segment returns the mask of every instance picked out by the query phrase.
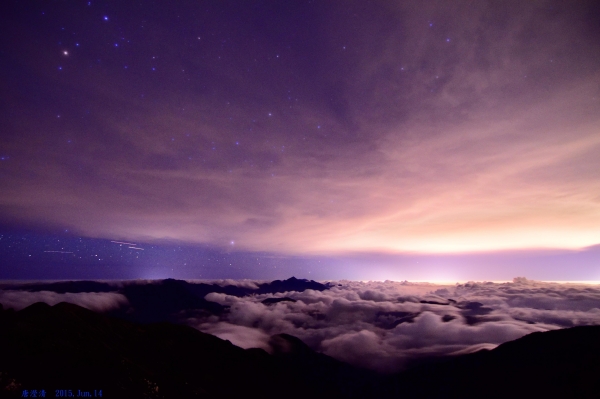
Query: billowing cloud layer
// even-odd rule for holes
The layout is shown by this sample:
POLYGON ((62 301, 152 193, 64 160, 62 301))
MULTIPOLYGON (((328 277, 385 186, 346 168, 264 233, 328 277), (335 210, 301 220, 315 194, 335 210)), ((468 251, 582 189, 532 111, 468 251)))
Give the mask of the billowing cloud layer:
POLYGON ((206 299, 231 307, 230 311, 221 317, 212 316, 207 319, 188 319, 188 323, 202 331, 213 334, 246 348, 255 347, 269 349, 268 339, 271 334, 286 333, 297 336, 314 349, 356 365, 386 372, 402 369, 411 363, 425 357, 466 353, 485 348, 490 349, 501 343, 518 338, 529 333, 579 325, 600 324, 600 287, 594 286, 542 283, 516 278, 513 283, 472 283, 450 286, 402 282, 341 282, 333 288, 322 292, 312 291, 281 293, 275 297, 288 297, 295 300, 266 305, 260 302, 271 295, 262 295, 242 298, 215 293, 207 294, 206 299))
POLYGON ((59 293, 48 291, 38 291, 34 292, 11 290, 0 290, 0 303, 5 308, 11 308, 16 310, 20 310, 36 302, 44 302, 52 306, 62 302, 67 302, 75 304, 97 312, 104 312, 115 309, 128 304, 128 300, 124 295, 114 292, 105 292, 59 293))

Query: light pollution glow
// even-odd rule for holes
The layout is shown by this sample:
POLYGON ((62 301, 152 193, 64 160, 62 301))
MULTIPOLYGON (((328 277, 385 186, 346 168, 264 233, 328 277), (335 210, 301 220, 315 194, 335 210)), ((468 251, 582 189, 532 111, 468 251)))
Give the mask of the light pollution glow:
MULTIPOLYGON (((0 200, 5 221, 66 227, 86 236, 141 242, 168 239, 284 254, 341 254, 353 252, 409 253, 462 253, 525 249, 580 249, 598 244, 600 237, 600 101, 597 44, 576 21, 584 7, 546 18, 535 5, 509 7, 457 5, 438 6, 411 4, 374 7, 373 14, 397 27, 371 36, 365 34, 378 23, 368 20, 354 33, 331 5, 326 9, 331 18, 320 32, 327 42, 318 55, 322 63, 312 75, 296 66, 269 69, 269 79, 248 80, 236 71, 246 57, 261 58, 261 48, 253 47, 210 69, 221 73, 213 95, 190 89, 168 74, 163 77, 168 87, 152 81, 131 81, 116 72, 88 70, 89 76, 56 81, 63 85, 57 95, 68 105, 84 98, 95 119, 91 127, 65 115, 57 126, 44 122, 45 116, 25 117, 32 107, 24 98, 16 98, 11 125, 16 133, 3 139, 3 151, 12 154, 11 163, 5 161, 0 200), (53 143, 53 136, 74 137, 71 151, 53 143), (290 105, 277 97, 282 86, 299 98, 290 105), (336 40, 339 28, 348 34, 343 47, 336 40), (505 12, 512 18, 490 22, 490 17, 505 12), (333 82, 331 90, 322 88, 322 82, 333 82), (288 80, 294 67, 298 81, 288 80)), ((48 74, 37 60, 24 60, 34 74, 48 80, 48 74)), ((168 48, 172 65, 180 65, 168 37, 156 48, 168 48)), ((276 58, 303 60, 301 51, 276 58)), ((69 59, 75 69, 79 56, 70 50, 69 59)), ((246 43, 245 33, 230 39, 246 43)))

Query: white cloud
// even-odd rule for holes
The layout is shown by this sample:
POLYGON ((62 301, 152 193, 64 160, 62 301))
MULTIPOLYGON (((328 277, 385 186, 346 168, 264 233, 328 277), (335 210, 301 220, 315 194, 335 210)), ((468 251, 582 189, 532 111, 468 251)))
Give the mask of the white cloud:
MULTIPOLYGON (((273 334, 286 333, 298 337, 313 349, 355 365, 382 371, 397 371, 424 357, 455 355, 491 348, 530 333, 580 325, 600 324, 600 286, 546 283, 517 279, 510 283, 471 283, 452 285, 437 285, 425 283, 340 281, 331 289, 320 291, 289 292, 238 297, 219 293, 209 293, 205 299, 227 306, 228 310, 219 316, 200 316, 183 320, 201 331, 215 335, 243 348, 258 347, 270 351, 269 340, 273 334), (289 297, 297 302, 286 301, 267 305, 261 302, 268 297, 289 297)), ((47 291, 35 292, 0 290, 0 302, 7 308, 21 309, 33 303, 41 301, 53 305, 63 301, 74 303, 96 311, 107 311, 127 304, 127 299, 119 293, 69 293, 61 294, 47 291)), ((254 282, 246 281, 245 286, 252 286, 254 282)))
POLYGON ((216 336, 224 340, 228 340, 235 345, 245 349, 252 348, 261 348, 266 350, 270 350, 268 342, 270 336, 259 329, 223 322, 218 322, 216 323, 207 323, 196 326, 199 330, 216 336))
POLYGON ((600 324, 600 287, 596 286, 543 283, 526 280, 517 280, 511 283, 470 283, 459 285, 436 285, 425 283, 391 282, 336 282, 336 286, 328 290, 280 293, 274 296, 294 298, 297 302, 282 302, 268 306, 261 303, 270 294, 240 298, 219 294, 208 294, 206 299, 230 306, 230 310, 218 319, 193 324, 202 331, 219 334, 245 347, 252 344, 262 348, 268 348, 268 337, 273 334, 287 333, 298 337, 315 350, 356 365, 382 371, 395 371, 401 369, 414 360, 424 357, 469 353, 481 349, 490 349, 504 342, 519 338, 529 333, 585 324, 600 324), (236 331, 231 325, 240 327, 236 331))
POLYGON ((75 304, 97 312, 103 312, 121 307, 128 304, 128 300, 124 295, 114 292, 101 293, 95 292, 71 293, 59 293, 48 291, 42 291, 34 292, 11 290, 0 290, 0 303, 6 308, 11 308, 16 310, 20 310, 36 302, 44 302, 52 306, 62 302, 67 302, 75 304))

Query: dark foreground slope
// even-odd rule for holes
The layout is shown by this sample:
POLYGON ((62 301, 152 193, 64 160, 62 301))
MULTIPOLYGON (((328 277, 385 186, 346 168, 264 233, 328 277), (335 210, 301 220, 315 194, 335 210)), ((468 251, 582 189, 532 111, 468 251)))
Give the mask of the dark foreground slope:
POLYGON ((482 351, 413 369, 391 378, 384 386, 385 392, 381 396, 414 398, 600 398, 600 326, 583 326, 553 331, 533 333, 516 340, 505 343, 490 351, 482 351))
POLYGON ((49 397, 55 397, 55 389, 72 390, 73 394, 103 390, 103 398, 237 398, 241 397, 276 398, 519 398, 600 397, 600 326, 579 327, 528 335, 518 340, 506 343, 491 351, 485 351, 415 368, 397 375, 383 376, 357 369, 324 355, 315 353, 295 337, 283 334, 272 337, 273 355, 259 349, 244 350, 228 342, 185 326, 166 323, 139 324, 95 313, 75 305, 63 303, 54 306, 38 303, 20 311, 0 310, 0 395, 7 397, 20 397, 23 390, 44 389, 49 397))
POLYGON ((360 371, 324 355, 315 353, 294 337, 283 335, 273 337, 274 356, 260 349, 244 350, 214 336, 200 332, 190 327, 166 323, 148 324, 144 325, 102 315, 69 303, 61 303, 51 307, 41 302, 17 312, 3 310, 0 314, 0 391, 5 396, 20 397, 23 390, 45 390, 48 397, 55 397, 55 389, 72 390, 73 394, 103 390, 104 398, 223 398, 256 397, 260 398, 353 397, 360 392, 369 391, 377 376, 360 371))

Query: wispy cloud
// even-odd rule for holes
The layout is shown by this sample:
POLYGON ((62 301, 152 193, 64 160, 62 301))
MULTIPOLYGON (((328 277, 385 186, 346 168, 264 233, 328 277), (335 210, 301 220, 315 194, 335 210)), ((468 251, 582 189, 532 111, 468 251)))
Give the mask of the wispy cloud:
MULTIPOLYGON (((323 5, 316 15, 306 9, 307 19, 296 25, 299 37, 288 37, 273 26, 294 48, 273 67, 262 66, 255 78, 247 78, 245 59, 272 60, 273 38, 232 35, 239 49, 226 63, 201 65, 215 77, 214 90, 193 90, 176 79, 167 84, 173 91, 151 83, 140 87, 116 73, 70 82, 56 90, 65 103, 75 103, 85 86, 86 103, 94 112, 90 127, 74 117, 51 129, 46 119, 29 118, 31 100, 14 107, 11 123, 21 133, 3 137, 2 145, 14 155, 4 165, 0 203, 4 219, 37 225, 68 226, 83 234, 127 243, 169 239, 228 247, 233 239, 236 249, 291 254, 326 254, 359 251, 448 253, 530 248, 581 248, 598 243, 600 220, 599 150, 600 103, 597 36, 589 3, 540 2, 474 3, 470 2, 430 3, 415 2, 323 5), (66 153, 54 140, 57 131, 88 131, 77 150, 66 153)), ((174 65, 187 64, 179 39, 167 45, 162 40, 172 34, 157 18, 160 42, 149 36, 147 45, 163 49, 174 65)), ((22 60, 42 79, 49 79, 37 59, 22 60)))

